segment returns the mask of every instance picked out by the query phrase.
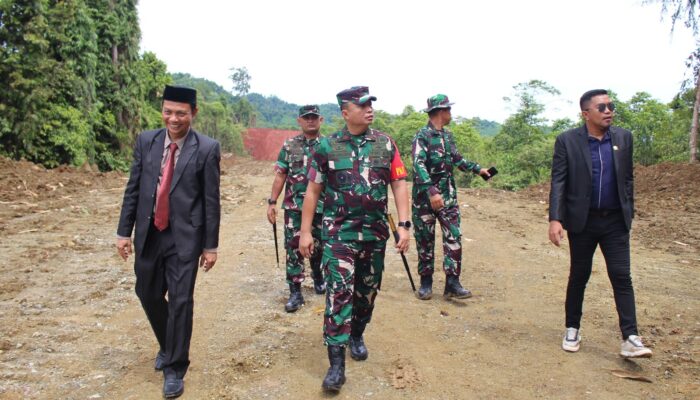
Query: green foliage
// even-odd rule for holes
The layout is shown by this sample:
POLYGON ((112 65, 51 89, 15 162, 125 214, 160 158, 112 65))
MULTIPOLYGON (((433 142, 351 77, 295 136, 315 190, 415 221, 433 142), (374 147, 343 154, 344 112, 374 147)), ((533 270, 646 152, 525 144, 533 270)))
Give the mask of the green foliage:
POLYGON ((245 154, 242 138, 242 134, 246 128, 243 125, 235 123, 232 117, 232 110, 228 108, 225 102, 216 101, 200 104, 199 107, 200 111, 196 117, 194 124, 197 129, 219 141, 223 150, 229 152, 239 155, 245 154))
POLYGON ((43 159, 46 167, 55 167, 62 164, 82 165, 94 157, 94 140, 92 128, 81 111, 73 107, 61 105, 50 105, 48 112, 54 118, 46 118, 39 135, 41 143, 46 145, 33 147, 37 152, 37 159, 43 159), (45 154, 49 150, 54 154, 45 154))
MULTIPOLYGON (((135 0, 0 0, 0 153, 16 159, 23 158, 52 167, 61 164, 81 165, 86 162, 97 164, 101 170, 127 169, 134 137, 143 130, 161 126, 160 108, 163 86, 173 82, 198 89, 200 111, 195 120, 195 127, 219 140, 224 150, 244 154, 241 133, 249 126, 298 129, 296 118, 299 106, 277 98, 248 93, 250 76, 245 67, 231 69, 236 96, 215 83, 186 74, 168 74, 166 65, 152 53, 139 54, 140 33, 135 0)), ((559 91, 544 81, 532 80, 514 86, 513 104, 518 108, 501 124, 476 118, 467 119, 456 117, 451 125, 459 151, 469 160, 499 167, 500 175, 488 185, 510 189, 515 189, 546 180, 549 174, 554 136, 583 122, 563 119, 550 122, 543 118, 545 98, 559 95, 559 91)), ((667 105, 640 92, 625 102, 610 94, 617 105, 616 124, 632 131, 635 136, 635 161, 645 164, 688 159, 690 154, 688 139, 696 91, 695 86, 683 92, 667 105)), ((427 115, 407 106, 399 116, 377 110, 373 126, 393 136, 410 172, 411 144, 415 132, 427 122, 427 115)), ((344 126, 339 108, 335 103, 320 104, 325 121, 321 129, 325 135, 344 126)), ((480 186, 485 183, 467 174, 457 174, 460 185, 480 186)), ((692 16, 694 11, 683 7, 698 2, 663 2, 681 10, 681 16, 692 16)), ((698 75, 699 50, 691 60, 695 79, 698 75)))
POLYGON ((634 154, 634 160, 644 165, 650 165, 661 161, 664 157, 664 147, 668 147, 669 141, 672 137, 672 114, 668 106, 655 100, 647 93, 642 92, 634 95, 629 102, 616 102, 622 116, 617 120, 616 124, 633 132, 635 145, 634 154))
POLYGON ((410 155, 412 151, 412 142, 416 132, 427 123, 427 114, 421 112, 417 112, 411 107, 406 107, 403 111, 401 115, 396 118, 393 123, 394 126, 391 130, 391 134, 395 141, 399 150, 401 155, 410 155))
POLYGON ((246 127, 252 127, 256 126, 256 114, 254 108, 247 98, 242 97, 232 105, 231 109, 233 118, 237 123, 242 125, 246 127))
POLYGON ((551 126, 550 133, 559 133, 575 128, 578 124, 570 119, 568 118, 558 119, 553 121, 551 126))
MULTIPOLYGON (((505 121, 498 133, 490 144, 488 152, 499 170, 499 179, 494 181, 494 185, 509 189, 516 189, 524 187, 530 184, 541 182, 547 179, 551 165, 551 154, 553 143, 552 129, 541 115, 546 108, 540 99, 543 95, 554 96, 559 95, 559 91, 545 82, 536 80, 514 85, 519 106, 518 110, 505 121)), ((558 129, 573 125, 570 120, 559 120, 553 125, 558 129)))
POLYGON ((237 98, 217 84, 208 80, 194 77, 189 74, 177 73, 172 75, 175 84, 196 88, 198 94, 198 105, 199 111, 193 123, 194 127, 203 133, 219 141, 223 151, 241 155, 245 154, 242 138, 242 134, 247 126, 254 125, 256 116, 254 108, 246 98, 237 98))
MULTIPOLYGON (((487 163, 486 143, 483 138, 471 121, 466 120, 457 124, 453 124, 449 127, 453 134, 457 148, 462 156, 468 160, 481 163, 487 163)), ((456 176, 456 183, 460 186, 478 186, 483 184, 483 180, 472 174, 458 173, 456 176)))
POLYGON ((157 58, 155 54, 151 52, 145 52, 136 64, 137 74, 138 77, 137 81, 140 87, 140 91, 144 97, 144 103, 141 124, 144 129, 154 129, 163 124, 162 123, 160 112, 162 99, 162 92, 165 86, 173 82, 172 76, 168 73, 166 64, 157 58))
POLYGON ((67 1, 31 0, 5 0, 0 3, 0 114, 0 152, 15 159, 24 158, 50 167, 62 164, 81 165, 86 162, 95 163, 104 170, 124 165, 119 160, 127 157, 134 136, 145 127, 154 125, 156 112, 147 99, 148 93, 161 84, 165 67, 152 54, 147 56, 147 62, 142 67, 138 53, 139 31, 135 2, 131 0, 73 0, 67 1), (148 75, 159 70, 160 74, 148 75))

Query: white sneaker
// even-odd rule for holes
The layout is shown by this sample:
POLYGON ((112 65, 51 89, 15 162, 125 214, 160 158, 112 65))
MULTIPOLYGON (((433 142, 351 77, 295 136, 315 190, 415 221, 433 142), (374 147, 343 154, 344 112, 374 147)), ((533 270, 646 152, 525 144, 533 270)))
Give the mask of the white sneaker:
POLYGON ((566 332, 562 344, 562 349, 569 352, 576 352, 579 350, 580 346, 581 337, 578 329, 570 327, 566 329, 566 332))
POLYGON ((644 346, 640 337, 636 335, 631 335, 621 344, 621 349, 620 356, 627 358, 634 358, 639 357, 648 358, 652 356, 652 350, 644 346))

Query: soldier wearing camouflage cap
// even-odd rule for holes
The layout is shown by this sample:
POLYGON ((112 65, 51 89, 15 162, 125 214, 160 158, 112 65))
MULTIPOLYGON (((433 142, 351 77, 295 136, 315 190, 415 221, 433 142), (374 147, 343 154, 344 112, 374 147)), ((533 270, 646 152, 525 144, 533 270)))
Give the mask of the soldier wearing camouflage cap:
POLYGON ((440 221, 443 237, 443 268, 446 274, 445 297, 468 298, 473 294, 467 289, 463 288, 459 281, 461 269, 462 250, 460 224, 460 212, 456 197, 456 187, 453 172, 454 168, 488 177, 490 173, 477 163, 465 160, 457 149, 452 133, 444 127, 451 122, 451 103, 446 95, 438 94, 427 99, 427 107, 424 111, 429 115, 429 122, 415 134, 412 145, 414 176, 412 194, 413 199, 412 216, 417 249, 419 257, 418 271, 421 281, 418 297, 422 300, 431 299, 434 268, 435 221, 440 221))
MULTIPOLYGON (((327 275, 326 309, 324 315, 324 342, 327 346, 330 367, 321 387, 329 391, 339 391, 345 381, 345 347, 349 344, 352 359, 360 361, 369 357, 363 338, 366 324, 370 322, 376 296, 382 277, 386 244, 389 234, 387 222, 388 185, 392 188, 400 221, 407 222, 409 204, 405 169, 394 141, 385 133, 369 128, 374 118, 372 103, 377 98, 370 95, 367 87, 360 86, 341 91, 337 97, 346 124, 343 129, 328 137, 322 139, 309 170, 309 184, 303 207, 300 246, 303 255, 307 256, 312 252, 313 242, 311 230, 316 203, 321 193, 325 194, 323 225, 323 249, 322 266, 327 275)), ((404 253, 409 248, 409 234, 407 228, 400 228, 397 248, 404 253)))
MULTIPOLYGON (((306 105, 300 107, 297 122, 303 132, 285 141, 280 151, 275 167, 275 177, 268 202, 267 216, 270 223, 275 224, 277 213, 276 207, 277 199, 284 185, 285 191, 282 207, 284 211, 284 232, 286 255, 286 280, 289 286, 290 296, 285 306, 286 312, 295 312, 305 303, 301 290, 301 283, 305 280, 304 267, 304 260, 298 248, 301 223, 301 213, 303 201, 306 192, 308 167, 319 144, 320 128, 323 118, 317 105, 306 105)), ((313 221, 312 234, 315 252, 309 258, 314 284, 314 289, 317 294, 325 294, 325 285, 320 267, 321 257, 321 227, 323 204, 322 200, 318 202, 313 221)))

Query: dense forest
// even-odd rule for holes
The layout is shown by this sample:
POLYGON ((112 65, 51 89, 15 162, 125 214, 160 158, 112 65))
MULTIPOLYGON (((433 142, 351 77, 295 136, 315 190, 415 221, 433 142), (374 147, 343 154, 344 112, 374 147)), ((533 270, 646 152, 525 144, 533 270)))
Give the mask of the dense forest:
MULTIPOLYGON (((140 34, 135 0, 0 0, 0 154, 15 159, 24 159, 47 166, 94 164, 101 170, 126 169, 129 164, 132 144, 140 131, 160 127, 160 98, 164 84, 175 83, 194 87, 198 90, 200 112, 195 121, 196 128, 220 141, 225 151, 244 155, 241 133, 250 126, 295 129, 298 106, 276 98, 247 92, 248 81, 241 91, 234 77, 234 91, 229 91, 213 82, 184 73, 170 73, 165 63, 152 53, 139 51, 140 34)), ((548 179, 554 138, 559 133, 580 123, 569 119, 550 121, 543 117, 548 99, 560 93, 545 81, 532 80, 515 84, 512 102, 516 111, 501 123, 474 118, 456 118, 450 126, 462 155, 483 165, 497 165, 501 174, 494 184, 507 189, 516 189, 548 179)), ((642 92, 625 100, 612 93, 617 106, 615 124, 632 131, 635 136, 635 161, 646 165, 667 161, 688 161, 690 154, 689 133, 698 96, 695 84, 690 84, 667 105, 642 92)), ((412 135, 426 122, 427 116, 409 106, 397 115, 377 110, 374 127, 393 135, 408 164, 412 135)), ((321 131, 326 134, 343 126, 337 104, 322 104, 321 109, 326 121, 321 131)), ((459 181, 461 185, 482 185, 481 180, 460 174, 459 181)), ((248 79, 247 70, 240 69, 248 79)))

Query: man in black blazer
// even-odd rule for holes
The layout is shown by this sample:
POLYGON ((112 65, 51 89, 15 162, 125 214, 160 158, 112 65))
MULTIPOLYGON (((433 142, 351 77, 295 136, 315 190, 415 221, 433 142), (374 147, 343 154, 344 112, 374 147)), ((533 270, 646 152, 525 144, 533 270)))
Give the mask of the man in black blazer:
POLYGON ((193 296, 198 264, 207 272, 216 263, 220 220, 220 147, 218 142, 193 130, 190 125, 197 112, 195 89, 167 85, 163 93, 162 114, 165 128, 141 133, 136 140, 129 180, 125 190, 117 234, 117 251, 125 261, 132 252, 131 234, 134 227, 136 291, 160 346, 155 363, 156 370, 164 370, 164 397, 169 398, 177 397, 185 391, 183 379, 189 365, 189 349, 192 330, 193 296))
POLYGON ((615 108, 606 90, 598 89, 585 92, 580 100, 580 108, 586 125, 560 134, 556 139, 553 158, 549 213, 549 239, 554 245, 559 246, 566 228, 570 245, 571 264, 566 296, 566 331, 562 345, 563 350, 577 352, 580 345, 580 325, 585 287, 591 274, 593 253, 598 245, 602 249, 613 290, 623 341, 620 354, 624 357, 650 357, 652 352, 644 346, 638 335, 634 294, 630 272, 630 258, 629 233, 634 212, 633 173, 633 149, 632 134, 628 131, 611 125, 615 108))

